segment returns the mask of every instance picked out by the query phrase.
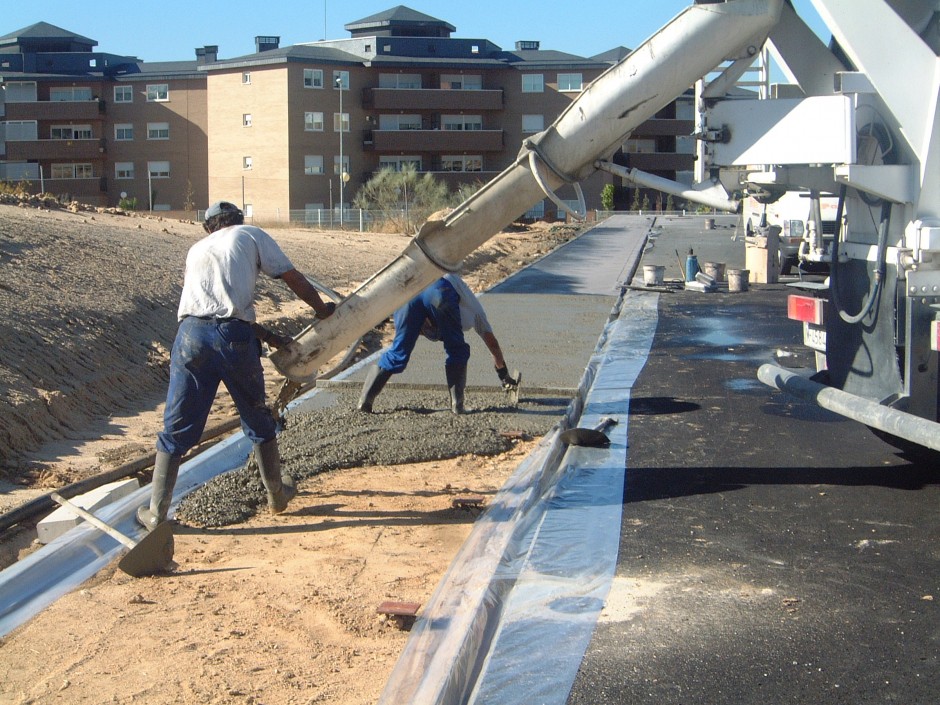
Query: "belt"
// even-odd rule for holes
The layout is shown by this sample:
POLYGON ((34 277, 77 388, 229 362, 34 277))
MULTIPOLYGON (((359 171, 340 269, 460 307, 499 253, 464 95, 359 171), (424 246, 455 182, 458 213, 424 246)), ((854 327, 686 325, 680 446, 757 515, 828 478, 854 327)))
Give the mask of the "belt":
POLYGON ((234 317, 227 317, 205 316, 201 316, 187 315, 186 318, 195 318, 199 320, 205 321, 216 322, 226 322, 237 321, 246 322, 234 317))

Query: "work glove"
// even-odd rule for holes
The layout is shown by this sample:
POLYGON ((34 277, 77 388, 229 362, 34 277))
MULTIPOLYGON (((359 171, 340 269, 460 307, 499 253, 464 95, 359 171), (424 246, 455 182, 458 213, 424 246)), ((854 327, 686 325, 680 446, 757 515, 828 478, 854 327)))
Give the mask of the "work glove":
POLYGON ((505 366, 496 368, 496 372, 501 382, 504 389, 511 389, 514 387, 518 386, 518 380, 512 378, 508 371, 508 367, 505 366))
POLYGON ((316 313, 315 317, 320 320, 325 319, 332 315, 336 308, 336 303, 332 301, 328 301, 324 303, 327 310, 326 314, 316 313))
POLYGON ((257 323, 253 323, 252 328, 257 338, 263 343, 274 349, 285 347, 292 342, 292 338, 282 335, 267 329, 257 323))

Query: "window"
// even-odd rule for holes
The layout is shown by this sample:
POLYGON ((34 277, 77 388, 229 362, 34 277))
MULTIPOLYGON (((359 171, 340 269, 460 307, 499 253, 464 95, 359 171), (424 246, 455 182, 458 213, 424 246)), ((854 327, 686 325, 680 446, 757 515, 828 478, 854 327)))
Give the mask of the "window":
POLYGON ((576 73, 558 73, 558 91, 582 91, 582 74, 576 73))
POLYGON ((334 121, 333 119, 334 127, 334 132, 350 132, 350 120, 349 113, 333 113, 334 121))
POLYGON ((542 74, 522 74, 522 92, 544 92, 544 78, 542 74))
POLYGON ((544 128, 544 115, 524 114, 522 116, 522 132, 527 133, 541 132, 544 128))
POLYGON ((332 84, 334 88, 337 86, 337 81, 339 78, 340 84, 340 90, 349 90, 349 71, 333 71, 332 84))
POLYGON ((38 100, 38 96, 37 83, 33 81, 8 81, 5 83, 6 103, 21 102, 34 102, 38 100))
POLYGON ((324 131, 324 112, 304 112, 304 127, 305 131, 324 131))
POLYGON ((249 203, 245 203, 243 209, 243 213, 245 218, 253 218, 253 204, 249 203))
POLYGON ((115 141, 132 141, 134 138, 133 124, 115 124, 115 141))
POLYGON ((93 169, 91 163, 79 163, 75 164, 51 164, 51 178, 56 179, 80 179, 93 178, 93 169))
POLYGON ((482 130, 482 118, 478 115, 442 115, 441 122, 441 126, 443 130, 462 130, 466 131, 473 130, 482 130))
POLYGON ((134 179, 134 166, 133 162, 115 162, 115 178, 121 180, 134 179))
POLYGON ((396 89, 421 89, 422 85, 421 74, 384 73, 379 75, 379 88, 396 89))
POLYGON ((252 169, 252 156, 243 156, 243 169, 248 170, 252 169))
POLYGON ((252 114, 248 113, 243 114, 243 127, 252 127, 252 114))
POLYGON ((443 89, 462 90, 478 90, 482 89, 482 75, 462 75, 442 74, 440 87, 443 89))
POLYGON ((169 140, 169 123, 147 123, 147 140, 169 140))
POLYGON ((656 153, 656 141, 653 139, 628 139, 624 145, 624 151, 628 153, 656 153))
MULTIPOLYGON (((343 155, 343 173, 349 173, 349 159, 348 155, 343 155)), ((340 174, 340 165, 339 158, 337 155, 334 159, 334 174, 340 174)))
POLYGON ((482 171, 482 157, 478 155, 474 155, 470 156, 466 155, 454 156, 446 155, 442 157, 442 171, 457 172, 478 172, 482 171))
POLYGON ((168 93, 168 84, 148 84, 146 87, 147 102, 165 102, 169 100, 168 93))
POLYGON ((304 175, 318 175, 324 173, 323 164, 323 159, 322 155, 304 155, 304 175))
POLYGON ((415 167, 416 171, 422 171, 422 162, 420 156, 381 156, 379 164, 380 169, 390 169, 396 172, 400 172, 405 165, 411 165, 415 167))
POLYGON ((422 129, 422 124, 420 115, 379 115, 379 130, 418 130, 422 129))
POLYGON ((540 219, 544 217, 545 213, 545 204, 544 200, 535 205, 525 213, 524 217, 532 219, 540 219))
POLYGON ((304 87, 307 88, 323 88, 323 71, 320 69, 304 69, 303 73, 304 87))
POLYGON ((114 103, 133 103, 133 90, 132 86, 114 86, 114 103))
POLYGON ((242 75, 242 84, 247 85, 251 84, 251 73, 249 72, 243 72, 242 75))
POLYGON ((158 179, 163 178, 170 178, 170 163, 167 161, 153 161, 148 163, 148 171, 150 178, 158 179))
POLYGON ((59 102, 69 102, 88 101, 92 99, 91 87, 60 87, 50 89, 50 101, 59 102))
POLYGON ((67 140, 92 139, 92 131, 90 125, 79 125, 59 126, 53 125, 51 128, 51 139, 58 140, 67 140))

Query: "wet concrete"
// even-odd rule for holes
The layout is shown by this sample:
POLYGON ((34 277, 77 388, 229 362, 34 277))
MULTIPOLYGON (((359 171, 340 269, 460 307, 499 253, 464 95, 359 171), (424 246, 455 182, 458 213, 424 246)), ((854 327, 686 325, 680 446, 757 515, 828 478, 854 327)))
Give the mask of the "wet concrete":
MULTIPOLYGON (((288 417, 288 425, 278 437, 283 470, 293 476, 298 484, 319 473, 338 469, 431 461, 467 455, 493 456, 508 451, 521 438, 529 439, 543 436, 561 419, 569 398, 524 395, 517 406, 510 405, 504 393, 469 392, 466 396, 467 414, 455 415, 449 410, 449 397, 446 389, 424 391, 387 389, 377 397, 373 414, 362 414, 355 407, 359 391, 345 390, 320 393, 323 398, 288 417)), ((177 520, 187 524, 215 527, 241 522, 266 507, 266 498, 256 465, 251 460, 243 467, 216 477, 183 498, 176 513, 177 520)))

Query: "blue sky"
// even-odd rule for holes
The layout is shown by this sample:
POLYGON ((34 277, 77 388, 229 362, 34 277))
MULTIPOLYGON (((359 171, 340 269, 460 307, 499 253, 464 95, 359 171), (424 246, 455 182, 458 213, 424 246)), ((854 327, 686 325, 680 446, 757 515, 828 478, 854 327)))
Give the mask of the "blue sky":
MULTIPOLYGON (((318 40, 348 38, 344 25, 401 4, 450 23, 458 29, 453 36, 487 39, 506 49, 512 49, 517 40, 539 40, 543 49, 553 49, 587 57, 621 45, 634 49, 661 26, 691 4, 691 0, 588 0, 572 3, 548 3, 531 0, 474 0, 458 3, 429 0, 306 0, 233 0, 223 3, 210 0, 161 0, 155 3, 102 0, 77 6, 73 0, 45 0, 41 2, 6 2, 0 17, 0 37, 41 20, 98 41, 97 51, 135 56, 146 61, 194 60, 196 47, 218 44, 220 59, 253 53, 255 35, 280 35, 282 46, 318 40)), ((811 26, 823 32, 809 0, 794 0, 798 12, 805 17, 812 17, 811 26)))

